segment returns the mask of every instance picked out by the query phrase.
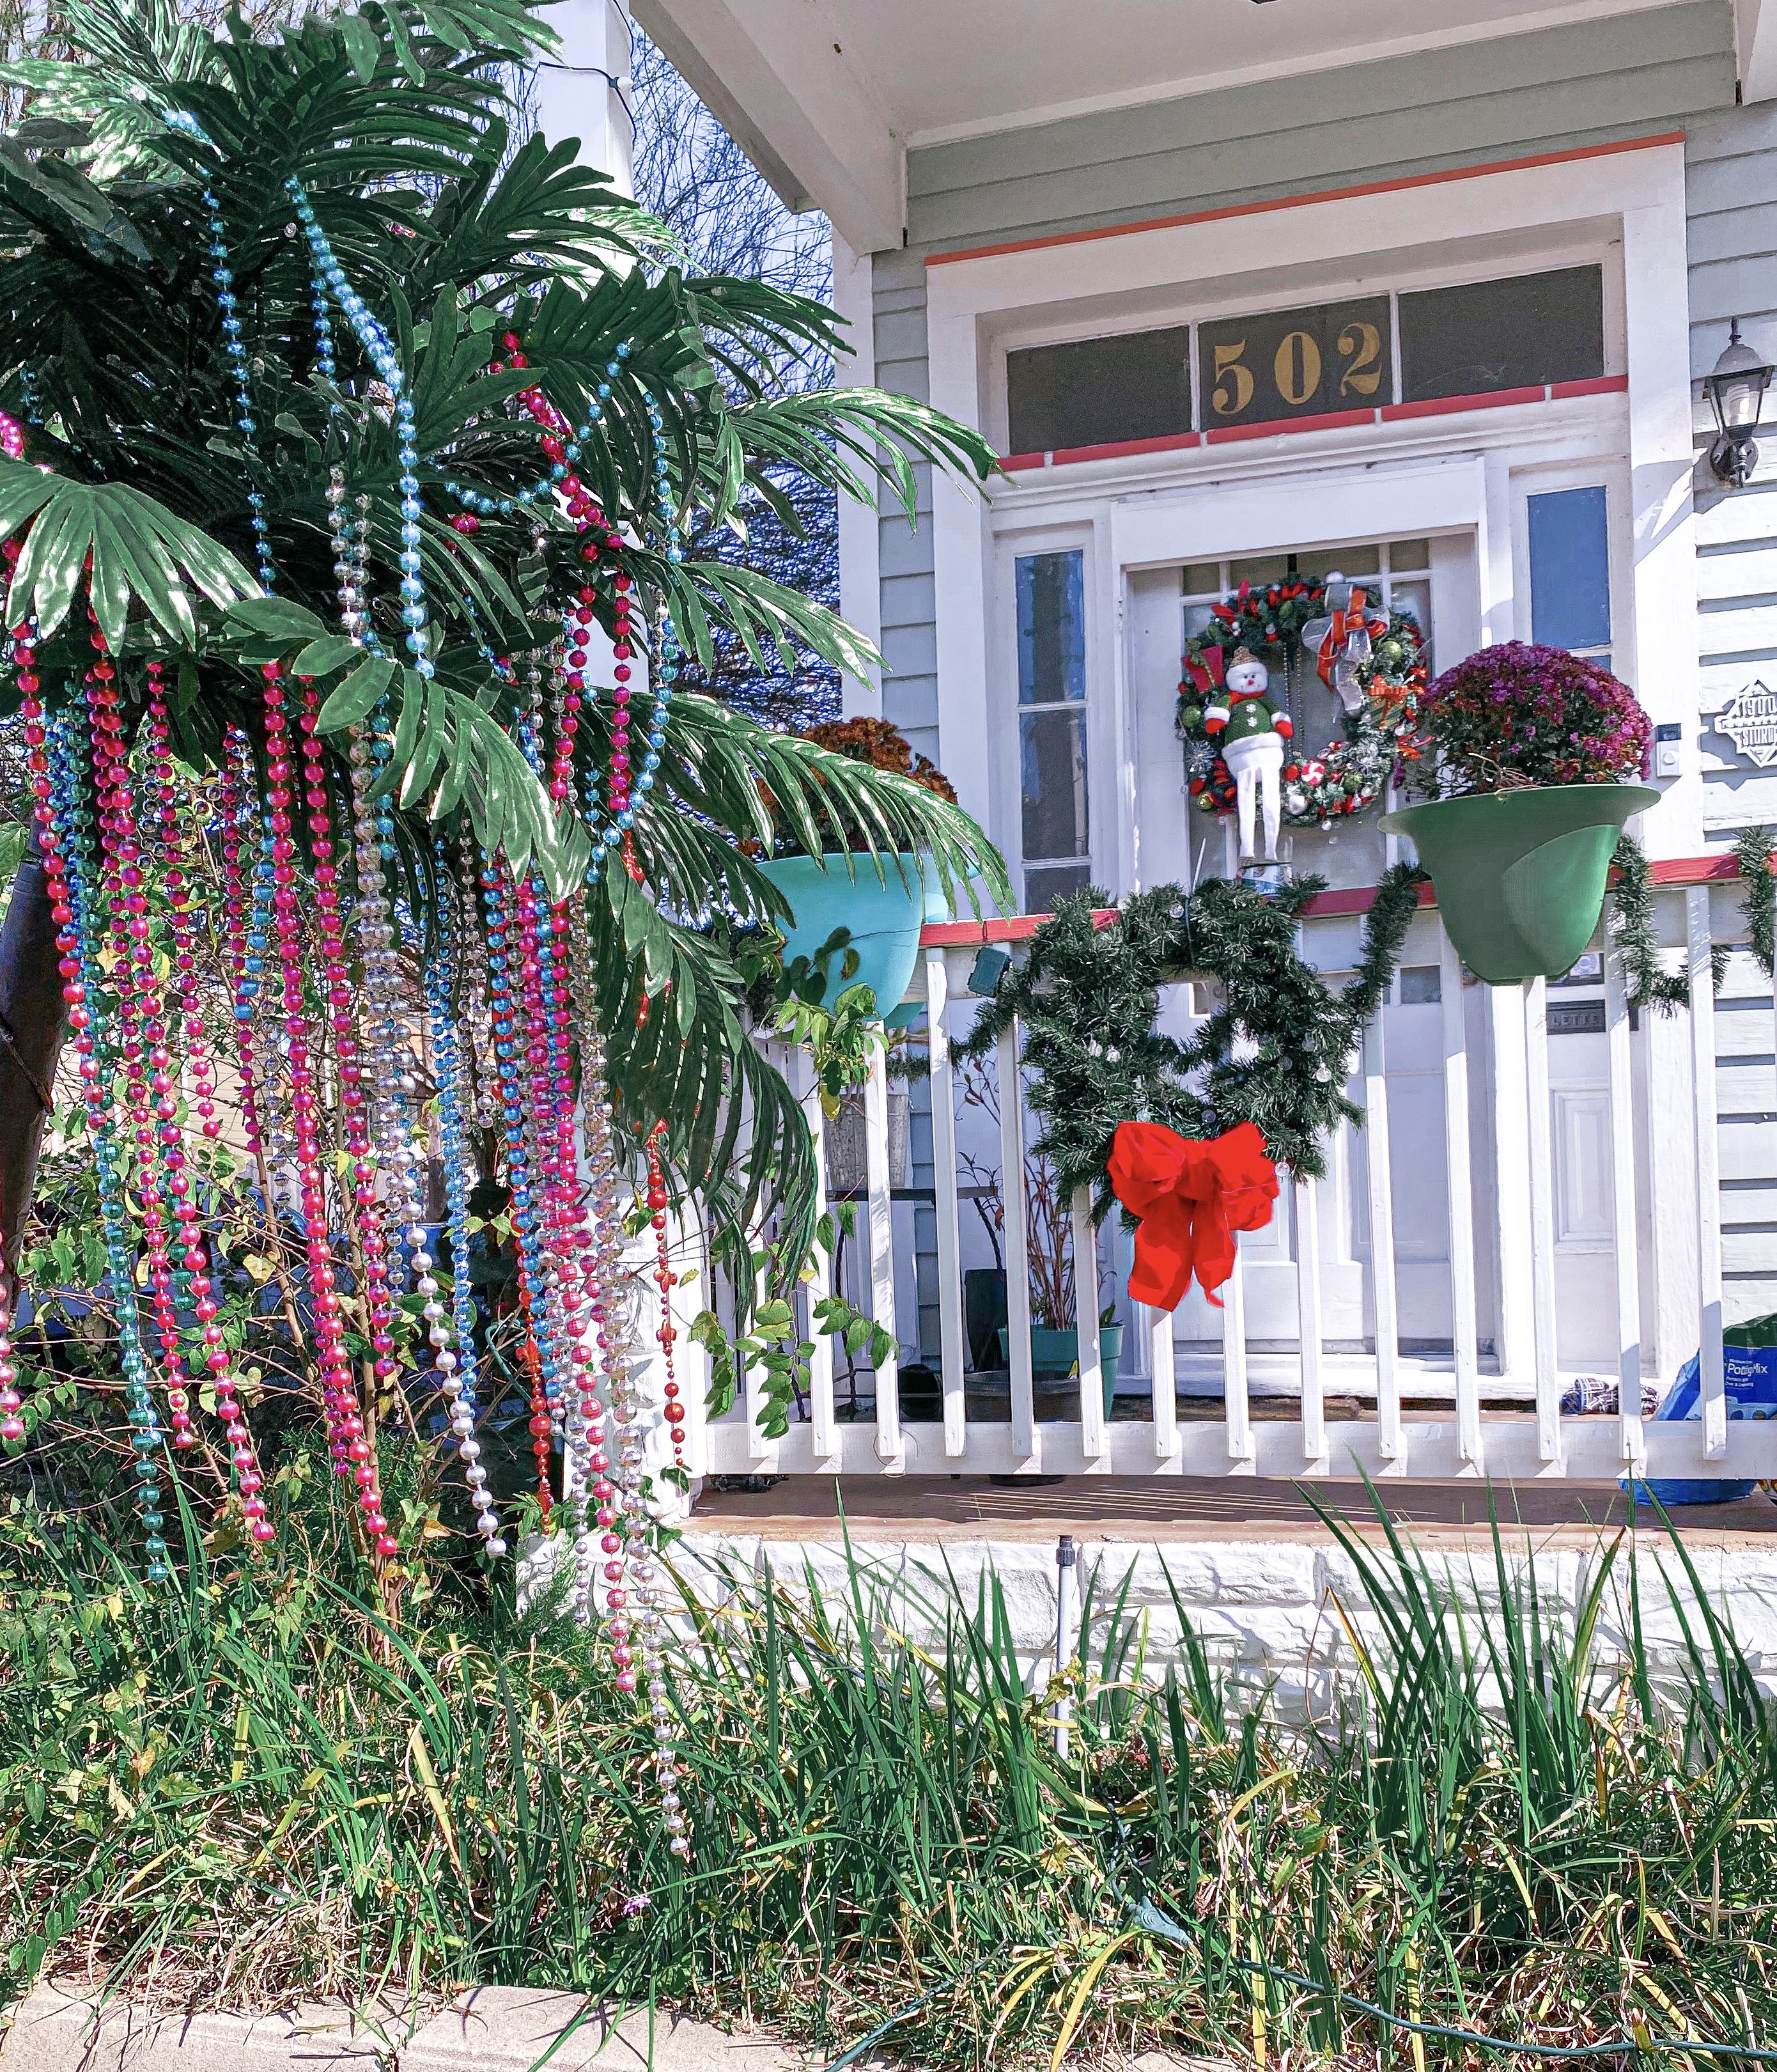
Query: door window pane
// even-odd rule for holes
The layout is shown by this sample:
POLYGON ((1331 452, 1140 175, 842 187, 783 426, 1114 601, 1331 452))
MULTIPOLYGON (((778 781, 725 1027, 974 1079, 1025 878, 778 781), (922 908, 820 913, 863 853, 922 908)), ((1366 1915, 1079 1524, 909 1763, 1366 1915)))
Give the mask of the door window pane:
POLYGON ((1537 643, 1574 650, 1597 649, 1611 639, 1606 490, 1600 484, 1529 496, 1528 526, 1532 600, 1532 635, 1537 643))
POLYGON ((1033 914, 1053 912, 1061 898, 1084 889, 1090 882, 1090 866, 1084 863, 1026 868, 1023 911, 1033 914))
POLYGON ((1073 552, 1020 557, 1016 563, 1016 598, 1020 703, 1025 705, 1082 699, 1085 687, 1083 598, 1083 553, 1073 552))
POLYGON ((1089 853, 1083 706, 1025 713, 1020 718, 1020 758, 1023 854, 1028 861, 1085 857, 1089 853))

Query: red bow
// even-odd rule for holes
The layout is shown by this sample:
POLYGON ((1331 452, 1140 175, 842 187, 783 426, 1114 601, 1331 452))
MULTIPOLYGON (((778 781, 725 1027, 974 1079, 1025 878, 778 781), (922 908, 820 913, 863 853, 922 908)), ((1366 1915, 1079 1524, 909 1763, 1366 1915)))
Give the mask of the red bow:
POLYGON ((1126 1120, 1118 1125, 1108 1167, 1113 1190, 1122 1205, 1140 1219, 1128 1289, 1131 1298, 1169 1313, 1184 1299, 1194 1272, 1209 1301, 1221 1307, 1214 1291, 1232 1275, 1236 1256, 1235 1231, 1262 1229, 1269 1221, 1280 1187, 1258 1127, 1247 1120, 1209 1141, 1187 1140, 1163 1125, 1126 1120))
POLYGON ((1224 648, 1217 644, 1204 647, 1196 656, 1187 654, 1184 659, 1188 676, 1194 689, 1201 693, 1221 688, 1224 681, 1224 648))

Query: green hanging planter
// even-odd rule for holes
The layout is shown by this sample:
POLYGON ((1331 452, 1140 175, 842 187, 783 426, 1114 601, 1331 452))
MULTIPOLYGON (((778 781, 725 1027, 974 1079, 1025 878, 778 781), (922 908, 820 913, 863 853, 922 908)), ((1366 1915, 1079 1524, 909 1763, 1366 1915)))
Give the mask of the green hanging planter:
POLYGON ((1411 838, 1432 881, 1443 923, 1464 964, 1489 985, 1506 985, 1537 976, 1557 977, 1570 969, 1587 946, 1599 919, 1612 856, 1627 818, 1658 803, 1659 791, 1638 784, 1604 783, 1521 789, 1433 801, 1385 816, 1383 828, 1411 838))
POLYGON ((932 860, 909 853, 881 857, 882 878, 870 856, 831 853, 819 858, 798 857, 765 861, 758 867, 786 895, 795 918, 786 931, 785 960, 815 955, 838 927, 848 928, 860 964, 850 984, 868 984, 874 991, 880 1015, 891 1026, 906 1026, 919 1010, 898 1005, 913 975, 921 925, 951 918, 940 877, 932 860))

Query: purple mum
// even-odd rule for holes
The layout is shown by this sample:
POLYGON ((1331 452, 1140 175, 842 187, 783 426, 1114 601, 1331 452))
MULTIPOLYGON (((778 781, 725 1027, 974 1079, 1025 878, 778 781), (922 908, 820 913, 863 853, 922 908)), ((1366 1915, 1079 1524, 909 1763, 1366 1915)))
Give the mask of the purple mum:
POLYGON ((1542 787, 1618 782, 1637 775, 1644 764, 1651 738, 1651 723, 1631 689, 1598 664, 1551 647, 1512 642, 1481 649, 1435 679, 1422 701, 1421 716, 1431 748, 1426 760, 1447 791, 1460 793, 1494 791, 1519 780, 1542 787))

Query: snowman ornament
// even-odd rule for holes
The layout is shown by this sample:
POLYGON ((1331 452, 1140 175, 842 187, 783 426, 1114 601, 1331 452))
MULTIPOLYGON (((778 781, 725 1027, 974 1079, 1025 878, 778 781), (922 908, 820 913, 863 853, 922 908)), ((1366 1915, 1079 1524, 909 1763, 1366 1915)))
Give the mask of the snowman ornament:
POLYGON ((1281 816, 1281 777, 1284 763, 1284 743, 1293 734, 1293 722, 1269 700, 1269 671, 1246 649, 1239 648, 1225 670, 1223 699, 1205 709, 1205 730, 1217 742, 1235 785, 1241 857, 1254 857, 1256 808, 1262 803, 1266 861, 1276 862, 1281 816))

